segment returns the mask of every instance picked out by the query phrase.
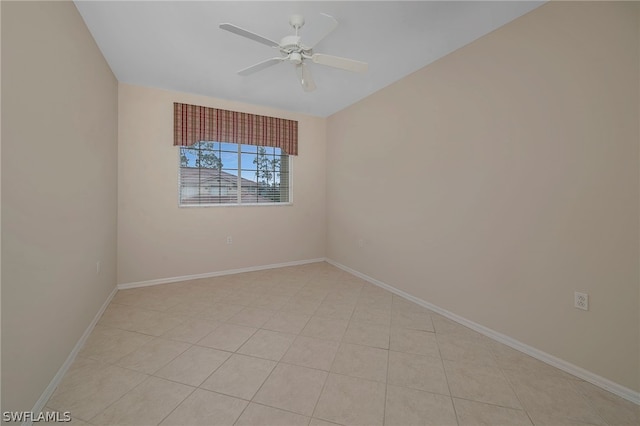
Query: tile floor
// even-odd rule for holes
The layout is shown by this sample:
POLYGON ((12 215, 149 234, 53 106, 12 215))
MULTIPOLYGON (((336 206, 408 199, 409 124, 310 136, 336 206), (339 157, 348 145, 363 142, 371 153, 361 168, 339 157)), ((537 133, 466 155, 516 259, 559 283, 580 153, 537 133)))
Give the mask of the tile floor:
POLYGON ((127 290, 117 293, 74 363, 47 404, 46 411, 71 411, 73 424, 112 425, 350 425, 640 425, 638 406, 494 341, 327 264, 313 264, 127 290))

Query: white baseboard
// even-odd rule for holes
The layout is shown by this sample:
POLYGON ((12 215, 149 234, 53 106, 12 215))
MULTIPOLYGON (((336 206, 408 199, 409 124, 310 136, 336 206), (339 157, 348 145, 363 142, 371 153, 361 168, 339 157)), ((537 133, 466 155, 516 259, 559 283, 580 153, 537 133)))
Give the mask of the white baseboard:
POLYGON ((591 372, 505 335, 420 299, 394 287, 339 263, 327 257, 326 262, 389 291, 403 298, 437 313, 449 319, 476 331, 490 338, 557 368, 595 385, 640 406, 640 393, 591 372))
POLYGON ((118 284, 117 288, 120 290, 157 285, 190 280, 222 276, 271 269, 285 267, 302 265, 312 263, 324 262, 326 258, 317 258, 315 259, 311 259, 296 261, 274 264, 265 265, 220 271, 200 274, 164 278, 128 283, 118 284))
MULTIPOLYGON (((74 361, 78 353, 85 343, 105 310, 117 292, 118 288, 114 288, 105 301, 95 316, 78 341, 65 361, 35 404, 32 410, 33 413, 39 413, 44 409, 45 405, 74 361)), ((32 421, 22 423, 23 426, 32 426, 32 421)))

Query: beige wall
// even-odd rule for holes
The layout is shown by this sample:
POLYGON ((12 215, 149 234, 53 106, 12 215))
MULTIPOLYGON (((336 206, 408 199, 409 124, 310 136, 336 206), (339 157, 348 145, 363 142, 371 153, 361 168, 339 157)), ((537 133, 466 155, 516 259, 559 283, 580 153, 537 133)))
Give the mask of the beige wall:
POLYGON ((640 391, 638 362, 639 216, 638 4, 631 3, 580 3, 560 2, 547 4, 329 118, 327 128, 327 183, 328 257, 411 294, 632 389, 640 391), (573 291, 589 292, 591 305, 588 313, 573 308, 573 291))
POLYGON ((325 156, 326 152, 325 119, 218 99, 120 84, 119 97, 118 283, 128 283, 205 273, 323 257, 325 244, 325 156), (173 102, 180 102, 299 120, 299 155, 293 158, 293 206, 178 208, 178 148, 173 146, 173 102), (233 236, 233 245, 226 245, 226 236, 233 236))
POLYGON ((31 410, 116 285, 117 82, 72 2, 2 2, 2 280, 2 410, 31 410), (101 260, 101 273, 96 275, 96 263, 101 260))

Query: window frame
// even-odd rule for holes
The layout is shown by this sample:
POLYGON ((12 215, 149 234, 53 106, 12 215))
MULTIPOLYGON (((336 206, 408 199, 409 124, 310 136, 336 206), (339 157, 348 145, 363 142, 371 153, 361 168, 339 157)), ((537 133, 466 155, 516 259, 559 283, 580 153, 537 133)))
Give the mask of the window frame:
MULTIPOLYGON (((181 193, 181 170, 182 166, 181 157, 181 150, 184 148, 189 150, 189 146, 178 146, 177 165, 178 163, 177 174, 178 189, 177 187, 178 208, 185 208, 234 207, 241 207, 246 206, 250 207, 285 206, 289 206, 293 205, 293 187, 292 183, 293 167, 293 156, 288 154, 282 154, 288 156, 288 201, 284 202, 243 203, 239 202, 231 203, 190 204, 182 204, 181 193)), ((238 159, 236 165, 241 167, 241 158, 242 152, 241 147, 243 144, 232 142, 223 142, 226 143, 231 143, 238 146, 238 159)), ((238 195, 238 199, 241 199, 241 188, 238 195)), ((219 142, 217 141, 201 141, 204 142, 219 142)), ((254 145, 257 147, 263 147, 260 145, 254 145)), ((239 180, 243 179, 239 176, 238 175, 239 180)), ((269 148, 271 147, 264 146, 264 148, 269 148)), ((236 170, 240 172, 240 168, 236 170)))

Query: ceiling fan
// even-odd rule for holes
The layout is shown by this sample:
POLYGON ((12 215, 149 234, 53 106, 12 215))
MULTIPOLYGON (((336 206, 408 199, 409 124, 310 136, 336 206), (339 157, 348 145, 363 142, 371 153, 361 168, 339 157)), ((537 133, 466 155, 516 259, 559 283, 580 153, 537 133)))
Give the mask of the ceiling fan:
POLYGON ((229 23, 223 23, 219 25, 220 29, 225 30, 277 49, 280 51, 281 56, 265 60, 243 69, 238 72, 239 75, 246 76, 274 65, 287 61, 294 64, 298 77, 303 89, 308 92, 315 90, 316 86, 310 71, 305 62, 309 60, 315 63, 354 72, 365 72, 368 67, 367 63, 350 59, 319 53, 313 53, 313 47, 333 31, 338 23, 334 17, 323 13, 322 15, 331 20, 331 25, 321 38, 312 45, 306 45, 302 43, 299 33, 305 22, 303 15, 291 15, 288 22, 295 31, 295 35, 288 35, 282 38, 279 43, 229 23))

